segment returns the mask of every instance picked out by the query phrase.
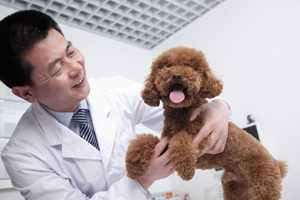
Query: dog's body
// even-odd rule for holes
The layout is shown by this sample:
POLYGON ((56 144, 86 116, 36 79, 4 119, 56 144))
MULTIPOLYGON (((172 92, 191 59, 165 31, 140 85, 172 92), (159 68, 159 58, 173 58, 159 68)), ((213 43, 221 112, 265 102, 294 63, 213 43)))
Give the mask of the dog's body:
MULTIPOLYGON (((221 153, 216 155, 206 154, 197 159, 197 155, 190 150, 190 146, 192 145, 190 136, 194 137, 199 131, 202 126, 200 118, 190 122, 190 116, 181 113, 190 113, 193 111, 178 111, 179 116, 172 112, 165 111, 166 116, 164 129, 162 136, 169 137, 170 159, 175 164, 178 175, 184 179, 189 180, 193 176, 195 168, 204 169, 215 169, 224 168, 223 181, 224 195, 226 200, 276 200, 280 199, 281 184, 281 180, 285 173, 285 167, 284 163, 273 159, 269 152, 253 137, 232 123, 229 123, 229 129, 227 142, 225 150, 221 153), (174 120, 172 116, 178 116, 174 120), (174 123, 178 125, 175 128, 174 123)), ((204 140, 199 147, 200 151, 205 147, 207 141, 204 140)))
MULTIPOLYGON (((224 192, 224 199, 229 200, 280 200, 281 180, 286 172, 286 167, 284 163, 280 161, 274 160, 270 153, 254 138, 232 123, 229 123, 229 130, 228 137, 225 149, 222 153, 215 155, 205 154, 200 157, 198 156, 206 145, 209 136, 203 140, 199 146, 198 151, 192 147, 193 138, 198 134, 203 122, 200 118, 190 121, 190 117, 194 109, 201 107, 201 105, 207 102, 205 98, 211 98, 218 95, 222 90, 222 84, 213 76, 203 55, 195 50, 186 48, 176 48, 163 53, 153 64, 151 73, 146 82, 142 95, 145 102, 150 105, 155 106, 159 105, 159 100, 163 101, 165 119, 162 137, 168 137, 169 141, 170 162, 172 162, 179 176, 186 180, 192 179, 196 168, 204 169, 223 168, 224 170, 222 181, 224 192)), ((147 168, 155 146, 160 140, 150 135, 144 135, 137 138, 129 147, 126 160, 128 176, 135 179, 142 175, 147 168)))

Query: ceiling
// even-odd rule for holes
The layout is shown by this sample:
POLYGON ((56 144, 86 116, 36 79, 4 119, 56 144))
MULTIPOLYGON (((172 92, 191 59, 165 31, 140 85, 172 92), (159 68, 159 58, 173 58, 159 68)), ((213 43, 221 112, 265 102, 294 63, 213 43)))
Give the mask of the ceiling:
POLYGON ((151 49, 161 43, 169 37, 209 11, 221 3, 226 0, 0 0, 0 4, 16 9, 34 9, 42 11, 48 14, 54 18, 60 23, 70 25, 91 32, 147 49, 151 49))

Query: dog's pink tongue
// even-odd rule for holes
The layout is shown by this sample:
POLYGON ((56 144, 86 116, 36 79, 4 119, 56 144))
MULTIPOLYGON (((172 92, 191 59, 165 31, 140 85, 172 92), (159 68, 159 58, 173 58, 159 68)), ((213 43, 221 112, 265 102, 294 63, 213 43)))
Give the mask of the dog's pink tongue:
POLYGON ((173 103, 178 103, 182 102, 185 98, 185 96, 183 92, 181 91, 172 91, 171 93, 170 91, 169 98, 173 103))

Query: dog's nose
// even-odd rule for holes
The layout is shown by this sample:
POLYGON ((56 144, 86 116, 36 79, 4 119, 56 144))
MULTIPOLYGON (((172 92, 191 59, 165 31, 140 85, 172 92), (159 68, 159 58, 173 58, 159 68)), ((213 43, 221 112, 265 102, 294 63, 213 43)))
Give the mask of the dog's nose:
POLYGON ((179 75, 173 75, 172 79, 173 78, 175 80, 181 80, 182 77, 179 75))

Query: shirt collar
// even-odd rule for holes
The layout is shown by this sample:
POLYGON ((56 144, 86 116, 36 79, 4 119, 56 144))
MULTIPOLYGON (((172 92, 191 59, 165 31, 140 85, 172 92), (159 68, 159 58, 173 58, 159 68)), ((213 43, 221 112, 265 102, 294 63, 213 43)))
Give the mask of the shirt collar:
MULTIPOLYGON (((59 112, 51 110, 45 105, 42 105, 43 108, 49 113, 58 121, 64 125, 68 127, 70 126, 71 120, 74 113, 74 112, 59 112)), ((75 112, 78 110, 79 109, 88 109, 88 104, 86 100, 87 99, 85 99, 81 101, 78 107, 75 112)))

